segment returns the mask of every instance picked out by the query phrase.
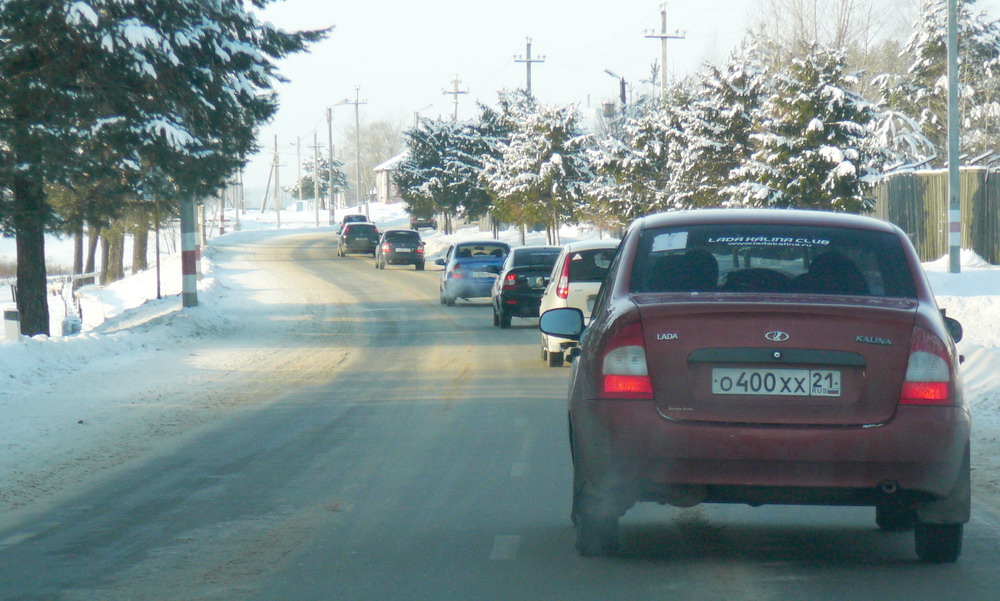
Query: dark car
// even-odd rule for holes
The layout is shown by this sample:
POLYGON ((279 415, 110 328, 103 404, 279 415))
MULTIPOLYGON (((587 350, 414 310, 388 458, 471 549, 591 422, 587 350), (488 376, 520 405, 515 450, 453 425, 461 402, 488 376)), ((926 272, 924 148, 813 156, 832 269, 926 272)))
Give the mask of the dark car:
POLYGON ((375 225, 371 223, 355 223, 346 223, 343 230, 339 238, 338 249, 338 256, 342 257, 350 253, 370 254, 374 257, 376 248, 379 241, 379 232, 375 225))
POLYGON ((630 227, 598 297, 585 336, 582 311, 571 307, 544 312, 539 327, 548 334, 581 339, 571 376, 568 411, 574 475, 573 508, 578 550, 585 555, 612 554, 618 547, 618 518, 637 502, 647 501, 689 507, 703 502, 874 506, 877 526, 888 531, 914 529, 917 557, 929 562, 954 562, 961 552, 963 525, 970 517, 970 412, 964 397, 956 347, 962 328, 939 309, 907 234, 887 222, 859 216, 796 210, 704 210, 655 215, 637 220, 630 227))
POLYGON ((447 251, 445 257, 436 260, 435 264, 443 266, 439 289, 441 303, 450 306, 455 305, 456 299, 489 298, 492 286, 510 250, 510 246, 505 242, 493 240, 466 241, 453 244, 447 251))
POLYGON ((431 228, 435 230, 437 229, 437 220, 433 215, 425 216, 418 216, 410 214, 409 220, 410 228, 417 231, 420 228, 431 228))
POLYGON ((348 214, 343 217, 340 224, 338 228, 338 235, 343 233, 345 226, 350 223, 370 223, 369 219, 366 215, 362 214, 348 214))
POLYGON ((419 233, 413 230, 399 229, 393 229, 384 231, 375 250, 375 267, 384 270, 386 265, 414 265, 417 270, 423 270, 425 266, 424 249, 424 243, 421 239, 419 233))
POLYGON ((557 246, 527 246, 513 249, 507 257, 496 280, 493 285, 491 293, 491 303, 493 311, 493 325, 502 328, 510 328, 512 317, 537 318, 542 296, 548 283, 552 269, 562 249, 557 246))

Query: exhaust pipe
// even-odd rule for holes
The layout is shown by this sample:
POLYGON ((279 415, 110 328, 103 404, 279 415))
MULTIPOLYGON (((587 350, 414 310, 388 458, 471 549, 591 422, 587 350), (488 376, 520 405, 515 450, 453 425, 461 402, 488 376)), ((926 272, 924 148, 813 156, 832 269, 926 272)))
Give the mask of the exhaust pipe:
POLYGON ((899 488, 898 484, 894 481, 883 481, 879 486, 879 488, 883 493, 888 495, 892 495, 898 492, 899 488))

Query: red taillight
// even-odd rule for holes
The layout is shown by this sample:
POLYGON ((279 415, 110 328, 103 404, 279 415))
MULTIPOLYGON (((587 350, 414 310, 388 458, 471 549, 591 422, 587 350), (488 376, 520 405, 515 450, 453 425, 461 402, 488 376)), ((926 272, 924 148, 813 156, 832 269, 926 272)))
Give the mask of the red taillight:
POLYGON ((564 300, 568 298, 569 287, 568 289, 569 281, 571 254, 567 254, 564 260, 557 284, 556 289, 556 293, 557 297, 564 300))
POLYGON ((605 348, 602 364, 599 398, 633 399, 653 399, 652 385, 647 368, 641 323, 634 322, 624 327, 614 334, 605 348))
POLYGON ((460 264, 456 263, 453 268, 449 276, 452 279, 461 279, 463 276, 461 270, 460 264))
POLYGON ((949 393, 951 377, 951 358, 948 348, 940 338, 920 327, 914 327, 906 375, 900 397, 900 404, 909 405, 949 405, 953 403, 949 393))
POLYGON ((418 245, 416 249, 416 253, 419 254, 424 254, 424 247, 420 245, 418 245))
POLYGON ((515 273, 508 273, 505 277, 502 286, 502 290, 512 290, 516 289, 517 277, 515 273))
POLYGON ((385 253, 389 253, 390 251, 390 246, 388 243, 384 243, 382 246, 382 252, 385 253))

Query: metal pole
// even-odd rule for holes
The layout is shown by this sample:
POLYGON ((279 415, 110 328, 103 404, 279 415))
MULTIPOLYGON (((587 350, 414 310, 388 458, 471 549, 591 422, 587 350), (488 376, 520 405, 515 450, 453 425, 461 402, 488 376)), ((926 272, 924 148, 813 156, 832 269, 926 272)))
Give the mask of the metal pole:
POLYGON ((189 197, 181 200, 181 207, 182 263, 182 307, 193 307, 198 305, 197 292, 197 278, 196 229, 195 202, 189 197))
POLYGON ((335 218, 334 193, 333 187, 334 179, 334 165, 333 160, 334 156, 332 126, 332 108, 327 108, 328 137, 328 167, 329 173, 328 192, 328 197, 329 225, 333 225, 335 218))
POLYGON ((276 225, 279 230, 281 226, 281 211, 282 207, 281 200, 281 195, 279 170, 278 137, 279 136, 275 135, 274 148, 274 167, 275 195, 274 204, 276 215, 276 225))
POLYGON ((315 227, 319 227, 320 196, 319 191, 319 170, 320 170, 318 162, 318 136, 317 132, 314 132, 314 143, 313 147, 314 151, 314 156, 313 171, 312 175, 314 183, 313 187, 314 191, 315 227))
MULTIPOLYGON (((358 207, 360 208, 361 202, 361 187, 362 189, 361 176, 360 149, 360 127, 359 114, 360 98, 359 94, 360 86, 356 87, 356 101, 354 102, 356 118, 356 134, 355 138, 356 162, 356 198, 358 207)), ((366 195, 365 210, 365 214, 370 220, 369 208, 366 195)))
POLYGON ((948 34, 947 43, 948 65, 948 159, 949 231, 949 267, 951 273, 961 273, 961 202, 959 152, 958 84, 957 0, 948 0, 948 34))

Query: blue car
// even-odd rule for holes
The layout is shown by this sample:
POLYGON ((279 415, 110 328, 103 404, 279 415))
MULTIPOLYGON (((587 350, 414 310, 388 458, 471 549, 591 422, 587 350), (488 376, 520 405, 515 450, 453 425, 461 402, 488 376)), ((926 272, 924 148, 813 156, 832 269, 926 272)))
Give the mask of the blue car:
POLYGON ((440 302, 452 307, 457 299, 490 298, 493 284, 510 250, 508 243, 495 240, 484 241, 465 241, 453 244, 448 250, 444 258, 435 260, 436 264, 444 267, 440 283, 440 302))

